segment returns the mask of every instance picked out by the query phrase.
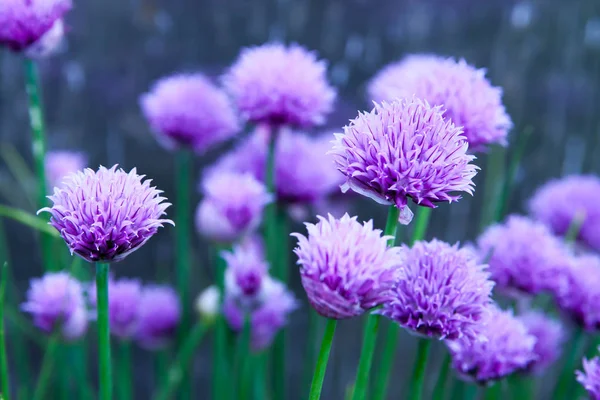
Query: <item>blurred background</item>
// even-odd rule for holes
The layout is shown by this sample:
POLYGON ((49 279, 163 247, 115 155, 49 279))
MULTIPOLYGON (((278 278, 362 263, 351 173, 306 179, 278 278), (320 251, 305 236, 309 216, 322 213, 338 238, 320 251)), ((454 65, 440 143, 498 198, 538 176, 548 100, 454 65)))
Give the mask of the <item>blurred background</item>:
MULTIPOLYGON (((166 197, 173 197, 173 156, 158 145, 140 111, 137 98, 158 78, 177 72, 198 70, 217 78, 236 57, 241 48, 270 41, 296 42, 318 52, 320 57, 329 61, 329 79, 339 90, 338 106, 324 129, 339 130, 361 110, 371 108, 365 97, 365 83, 384 65, 414 51, 464 58, 471 64, 486 68, 493 85, 504 87, 504 103, 515 124, 508 153, 517 145, 523 132, 531 132, 508 209, 512 212, 525 212, 524 203, 537 186, 551 178, 571 173, 600 173, 600 2, 596 0, 546 0, 542 1, 394 0, 106 0, 99 2, 76 2, 74 10, 67 15, 68 37, 59 54, 41 62, 49 150, 80 150, 88 154, 91 166, 119 164, 127 170, 136 167, 166 193, 166 197)), ((18 154, 31 166, 30 137, 21 58, 4 50, 0 52, 0 201, 34 212, 6 164, 16 162, 18 154)), ((427 237, 466 242, 475 238, 480 228, 485 182, 498 184, 502 181, 485 175, 488 155, 482 154, 476 162, 481 168, 474 197, 435 210, 427 237)), ((172 229, 162 229, 152 242, 112 269, 118 277, 140 277, 146 281, 174 282, 172 229)), ((353 379, 361 342, 361 320, 341 322, 332 355, 322 398, 341 399, 347 384, 353 379)), ((7 220, 2 222, 10 253, 3 251, 3 257, 10 257, 15 283, 23 296, 31 278, 43 273, 33 230, 7 220)), ((302 360, 308 306, 295 273, 294 291, 302 301, 302 307, 291 317, 290 398, 305 398, 305 380, 302 360)), ((208 245, 198 237, 194 237, 194 294, 212 282, 208 245)), ((148 352, 135 350, 136 398, 149 398, 153 373, 148 352)), ((193 372, 197 389, 210 385, 210 344, 208 340, 196 359, 193 372)), ((384 226, 386 209, 370 201, 357 199, 351 211, 364 219, 374 218, 378 227, 384 226)), ((398 371, 408 369, 412 362, 415 341, 403 335, 396 365, 398 371)), ((202 167, 217 159, 223 148, 196 160, 198 179, 202 167)), ((393 379, 391 393, 403 393, 403 382, 393 379)), ((34 346, 21 355, 36 359, 40 358, 34 346)), ((438 351, 430 369, 441 362, 438 351)))

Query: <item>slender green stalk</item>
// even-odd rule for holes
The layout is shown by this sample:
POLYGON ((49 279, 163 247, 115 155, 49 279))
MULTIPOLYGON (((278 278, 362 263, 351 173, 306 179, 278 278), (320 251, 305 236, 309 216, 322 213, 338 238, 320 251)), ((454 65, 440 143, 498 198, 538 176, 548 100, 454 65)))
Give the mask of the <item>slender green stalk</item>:
POLYGON ((108 277, 110 268, 108 263, 102 263, 98 262, 96 266, 97 313, 98 345, 99 391, 99 396, 98 400, 112 400, 112 385, 111 362, 110 332, 109 328, 108 307, 108 277))
MULTIPOLYGON (((276 335, 273 346, 273 356, 274 386, 277 399, 287 399, 287 375, 286 371, 287 349, 287 330, 284 326, 276 335)), ((289 254, 288 250, 289 236, 289 232, 287 224, 287 216, 282 206, 278 205, 277 216, 277 229, 279 241, 277 244, 278 253, 276 265, 279 271, 278 275, 282 282, 288 282, 289 278, 289 271, 288 260, 289 254)))
POLYGON ((566 352, 563 362, 563 368, 558 381, 557 385, 555 389, 553 398, 556 400, 564 400, 568 398, 572 384, 575 379, 574 370, 577 363, 580 358, 587 341, 587 337, 582 329, 578 327, 571 341, 571 346, 570 351, 566 352))
POLYGON ((206 326, 202 323, 198 322, 191 330, 179 351, 175 360, 171 366, 168 373, 168 381, 164 384, 156 398, 158 400, 167 400, 172 398, 178 387, 181 383, 186 373, 185 373, 192 362, 195 351, 201 342, 206 331, 206 326))
POLYGON ((35 216, 25 211, 15 208, 3 205, 0 205, 0 217, 7 217, 36 230, 42 233, 42 237, 49 236, 58 238, 60 235, 58 231, 41 218, 35 216))
POLYGON ((306 352, 304 356, 305 377, 303 377, 303 387, 309 386, 312 378, 314 365, 317 355, 317 343, 319 332, 319 324, 322 319, 311 307, 308 311, 309 316, 307 338, 307 345, 306 352))
POLYGON ((155 375, 154 382, 155 380, 155 385, 159 388, 165 385, 167 380, 170 355, 168 349, 163 349, 156 352, 155 357, 155 362, 154 366, 155 370, 155 375))
POLYGON ((7 350, 5 338, 4 313, 5 296, 6 290, 8 270, 8 266, 7 262, 4 262, 0 273, 0 346, 0 373, 1 385, 0 385, 2 397, 3 395, 4 400, 10 400, 11 397, 8 366, 7 355, 7 350))
POLYGON ((484 204, 481 209, 480 228, 482 229, 489 225, 495 218, 501 200, 504 178, 505 158, 506 150, 499 146, 494 146, 487 155, 487 163, 485 173, 483 200, 484 204))
POLYGON ((425 373, 428 358, 431 346, 431 340, 427 338, 420 338, 418 343, 417 356, 413 371, 409 393, 409 400, 420 400, 422 397, 425 373))
POLYGON ((377 315, 368 315, 367 322, 365 328, 361 353, 359 364, 355 381, 355 386, 353 396, 353 400, 363 400, 367 398, 367 394, 372 363, 381 316, 377 315))
POLYGON ((267 378, 266 374, 267 360, 267 353, 261 353, 253 356, 254 380, 254 399, 265 399, 269 398, 267 394, 267 378))
POLYGON ((423 240, 427 231, 428 226, 432 210, 432 208, 426 207, 418 207, 413 234, 410 243, 411 246, 417 241, 423 240))
POLYGON ((323 336, 319 353, 313 376, 309 394, 309 400, 319 400, 321 395, 322 388, 326 371, 329 357, 337 323, 337 321, 333 319, 327 319, 327 322, 323 336))
POLYGON ((71 355, 74 368, 73 369, 76 375, 77 387, 78 391, 77 395, 77 399, 88 400, 94 400, 94 392, 90 384, 87 369, 86 348, 85 339, 83 339, 79 344, 71 346, 71 355))
POLYGON ((394 244, 398 226, 399 209, 394 206, 391 206, 388 211, 387 219, 386 221, 386 225, 384 229, 384 235, 393 237, 388 240, 387 245, 389 247, 393 246, 394 244))
MULTIPOLYGON (((499 400, 503 399, 504 390, 503 383, 505 381, 499 381, 501 382, 497 382, 491 386, 488 387, 485 392, 485 400, 499 400)), ((526 398, 520 396, 524 396, 524 393, 519 393, 520 398, 526 398)))
MULTIPOLYGON (((47 205, 46 192, 45 160, 46 144, 43 108, 40 94, 41 90, 37 68, 35 61, 25 57, 24 63, 26 91, 28 95, 30 123, 32 132, 32 150, 37 181, 37 207, 42 208, 47 205)), ((46 270, 52 270, 54 254, 52 253, 51 238, 45 234, 41 234, 41 240, 43 260, 46 270)))
MULTIPOLYGON (((217 317, 215 321, 213 356, 213 385, 212 394, 213 400, 225 400, 230 398, 230 388, 228 375, 230 376, 227 346, 228 348, 228 328, 221 312, 217 317)), ((224 259, 221 257, 220 252, 225 249, 218 246, 216 249, 215 269, 216 283, 219 289, 221 308, 223 299, 224 287, 224 274, 226 267, 224 259)))
POLYGON ((440 370, 434 391, 432 398, 434 400, 444 400, 446 392, 446 384, 448 379, 448 375, 450 370, 451 360, 451 356, 447 353, 444 358, 440 370))
POLYGON ((118 345, 118 387, 117 387, 120 400, 131 400, 133 393, 132 383, 133 379, 132 374, 131 351, 131 343, 127 340, 121 340, 118 345))
POLYGON ((58 343, 58 338, 59 334, 55 333, 50 340, 48 345, 45 351, 39 375, 37 380, 35 389, 33 397, 33 400, 41 400, 45 398, 46 391, 51 378, 54 366, 53 363, 54 358, 54 354, 57 349, 58 343))
POLYGON ((569 243, 573 243, 576 241, 582 226, 585 220, 585 212, 579 209, 575 214, 571 222, 565 235, 565 242, 569 243))
POLYGON ((247 314, 244 319, 244 323, 241 334, 238 338, 236 353, 235 372, 237 376, 237 394, 236 399, 245 400, 252 394, 252 382, 250 346, 251 326, 250 318, 247 314))

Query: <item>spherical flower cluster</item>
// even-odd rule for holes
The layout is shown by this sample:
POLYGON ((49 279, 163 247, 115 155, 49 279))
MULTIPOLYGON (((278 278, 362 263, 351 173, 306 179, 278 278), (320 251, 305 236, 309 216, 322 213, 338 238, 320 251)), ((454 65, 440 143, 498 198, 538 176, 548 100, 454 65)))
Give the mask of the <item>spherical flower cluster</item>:
POLYGON ((316 55, 297 45, 286 46, 275 43, 244 49, 238 59, 223 77, 224 86, 234 99, 244 119, 257 123, 264 123, 271 126, 290 125, 305 127, 323 124, 327 115, 333 110, 336 92, 329 84, 326 77, 326 63, 317 59, 316 55))
POLYGON ((600 357, 595 357, 589 360, 587 359, 583 359, 583 371, 576 371, 576 378, 579 383, 585 388, 589 395, 591 400, 600 400, 600 357))
POLYGON ((568 282, 565 290, 555 295, 555 298, 559 308, 581 326, 586 329, 592 331, 600 330, 600 309, 597 304, 600 304, 600 256, 590 254, 573 258, 565 273, 568 282))
POLYGON ((272 201, 272 197, 268 192, 266 187, 249 173, 225 172, 209 175, 203 183, 205 197, 199 205, 196 214, 196 225, 199 232, 204 236, 218 242, 232 242, 244 235, 256 229, 260 224, 264 207, 272 201))
POLYGON ((524 324, 513 316, 511 311, 503 311, 492 306, 488 320, 480 325, 481 340, 473 341, 462 339, 447 342, 453 361, 454 368, 466 379, 475 381, 481 384, 501 379, 513 373, 524 369, 537 358, 534 349, 536 338, 529 334, 524 324))
POLYGON ((122 279, 120 280, 113 280, 109 281, 108 291, 109 295, 108 300, 108 307, 110 330, 113 335, 122 338, 130 338, 136 333, 140 302, 142 294, 142 289, 141 284, 138 280, 122 279))
POLYGON ((536 373, 541 373, 553 363, 559 359, 563 344, 566 338, 565 330, 561 323, 540 312, 534 311, 530 311, 517 317, 524 324, 527 329, 528 333, 536 338, 535 346, 533 351, 536 355, 536 359, 527 368, 536 373))
POLYGON ((382 204, 393 204, 401 210, 402 222, 409 223, 412 215, 407 207, 408 198, 412 198, 420 206, 435 207, 435 202, 453 202, 461 197, 452 193, 461 191, 472 194, 474 187, 472 179, 476 174, 478 168, 470 163, 475 157, 467 154, 468 144, 460 128, 444 118, 440 107, 431 107, 427 103, 415 98, 408 98, 388 103, 376 104, 374 109, 369 113, 362 113, 345 127, 343 134, 337 134, 332 151, 337 167, 348 178, 342 190, 351 189, 358 193, 369 197, 382 204))
POLYGON ((101 166, 97 172, 90 169, 78 172, 67 177, 62 188, 55 188, 53 195, 48 197, 53 203, 52 208, 43 208, 37 213, 45 211, 51 214, 50 224, 58 230, 72 252, 91 262, 102 261, 117 262, 140 247, 166 223, 173 223, 169 219, 161 219, 170 203, 162 203, 166 198, 159 196, 162 192, 150 186, 150 180, 143 181, 144 176, 138 175, 135 168, 127 173, 115 165, 110 169, 101 166))
POLYGON ((403 263, 403 258, 398 248, 387 248, 387 241, 393 237, 381 236, 382 232, 373 228, 372 220, 363 224, 359 223, 356 217, 351 217, 346 214, 339 220, 330 215, 326 218, 320 216, 317 224, 306 223, 308 238, 298 233, 291 234, 298 238, 298 246, 293 250, 298 257, 301 279, 309 301, 318 313, 328 318, 337 319, 351 318, 391 300, 392 296, 392 286, 398 276, 398 267, 403 263))
POLYGON ((491 85, 485 74, 485 69, 477 69, 462 60, 458 61, 433 55, 412 55, 386 67, 376 75, 370 83, 368 89, 371 99, 378 101, 392 101, 398 98, 415 96, 435 105, 442 105, 445 110, 444 117, 451 120, 457 126, 462 126, 471 151, 483 150, 490 144, 506 145, 508 132, 514 126, 502 103, 502 89, 491 85))
POLYGON ((46 333, 53 333, 58 328, 65 339, 77 339, 85 333, 88 321, 88 313, 86 309, 82 286, 75 278, 65 272, 57 272, 55 273, 48 273, 41 278, 33 279, 27 294, 27 301, 21 307, 23 311, 32 314, 35 325, 46 333))
POLYGON ((477 242, 481 258, 489 258, 489 271, 498 288, 509 294, 515 292, 535 295, 543 291, 549 291, 553 293, 562 292, 566 284, 564 271, 570 261, 570 255, 566 246, 542 224, 521 216, 511 215, 505 223, 491 226, 480 236, 477 242))
POLYGON ((86 155, 80 152, 64 151, 55 151, 51 152, 48 152, 45 157, 45 169, 47 182, 50 188, 61 187, 65 177, 85 168, 87 164, 87 159, 86 155))
POLYGON ((581 176, 575 175, 548 182, 539 189, 529 202, 529 207, 533 216, 547 225, 558 235, 563 235, 567 233, 575 218, 580 218, 582 222, 577 238, 591 248, 600 251, 600 204, 598 200, 600 196, 600 180, 599 176, 587 175, 581 176))
POLYGON ((400 269, 400 275, 395 284, 392 299, 385 303, 379 313, 395 321, 405 328, 424 336, 445 339, 454 339, 477 340, 480 333, 478 326, 486 318, 490 308, 493 283, 489 278, 486 265, 479 264, 469 250, 459 249, 458 245, 453 246, 437 240, 429 242, 416 242, 412 248, 402 247, 407 256, 400 269))
POLYGON ((140 298, 136 332, 135 336, 142 346, 151 349, 155 349, 160 348, 166 345, 175 332, 180 319, 180 306, 179 299, 176 292, 172 288, 167 286, 154 285, 145 287, 140 298))
POLYGON ((1 0, 0 5, 0 45, 6 46, 12 50, 18 52, 24 51, 33 56, 37 55, 41 56, 53 49, 62 36, 64 30, 62 18, 72 7, 72 0, 1 0))
POLYGON ((254 246, 235 246, 233 252, 225 252, 221 255, 225 260, 227 264, 227 268, 225 272, 225 287, 227 296, 246 306, 251 306, 261 299, 264 286, 264 281, 268 274, 268 265, 264 258, 263 254, 254 246))
POLYGON ((141 96, 140 103, 143 112, 160 142, 168 149, 185 148, 191 148, 200 154, 205 152, 212 147, 231 138, 238 132, 240 127, 234 110, 226 94, 201 74, 180 74, 161 79, 154 85, 150 92, 141 96))

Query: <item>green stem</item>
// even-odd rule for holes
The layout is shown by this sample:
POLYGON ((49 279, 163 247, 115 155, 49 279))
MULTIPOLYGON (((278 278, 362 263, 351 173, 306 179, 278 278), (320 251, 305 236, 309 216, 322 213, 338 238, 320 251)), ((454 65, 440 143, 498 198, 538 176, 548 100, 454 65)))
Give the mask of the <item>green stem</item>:
POLYGON ((446 392, 446 384, 448 376, 450 370, 451 360, 451 356, 447 353, 444 358, 436 384, 432 398, 434 400, 444 400, 446 392))
POLYGON ((80 343, 75 345, 72 345, 70 350, 76 375, 78 394, 78 399, 87 400, 94 400, 94 393, 89 381, 87 370, 85 338, 80 343))
POLYGON ((423 240, 427 231, 428 226, 430 218, 432 212, 432 208, 426 207, 419 207, 417 211, 417 217, 416 215, 415 225, 410 243, 411 246, 417 241, 423 240))
POLYGON ((255 373, 254 380, 255 385, 254 388, 254 399, 268 399, 267 392, 266 370, 267 358, 267 353, 261 353, 253 357, 254 361, 254 369, 255 373))
POLYGON ((175 360, 169 369, 168 380, 159 392, 159 395, 155 398, 158 400, 166 400, 171 399, 184 378, 191 363, 197 347, 198 347, 202 340, 206 331, 206 326, 202 323, 199 322, 192 328, 182 346, 175 360))
POLYGON ((303 388, 309 385, 311 381, 314 366, 317 355, 317 336, 319 333, 319 322, 322 320, 316 312, 311 308, 308 309, 309 317, 307 339, 307 346, 304 361, 304 367, 303 388))
POLYGON ((431 346, 431 340, 427 338, 420 338, 418 343, 417 356, 413 371, 409 393, 409 400, 420 400, 422 397, 425 373, 428 358, 431 346))
POLYGON ((366 400, 373 357, 375 350, 376 342, 381 316, 372 314, 367 317, 367 321, 364 332, 361 354, 355 382, 355 386, 353 396, 353 400, 366 400))
MULTIPOLYGON (((221 400, 231 398, 229 388, 230 388, 228 376, 230 375, 227 346, 228 329, 222 313, 219 313, 215 321, 213 356, 213 388, 212 392, 213 400, 221 400)), ((222 307, 223 296, 224 290, 224 274, 226 267, 225 262, 219 253, 226 249, 218 246, 217 246, 216 250, 215 269, 216 282, 220 293, 220 310, 222 307)))
POLYGON ((108 278, 110 266, 108 263, 97 262, 96 267, 97 310, 98 347, 99 389, 99 400, 112 400, 111 354, 110 341, 110 334, 108 312, 108 278))
POLYGON ((575 214, 573 218, 570 223, 564 239, 566 243, 575 243, 580 232, 582 226, 585 220, 585 212, 582 210, 578 210, 575 214))
POLYGON ((123 340, 119 342, 118 351, 119 351, 118 358, 119 365, 118 366, 118 379, 119 381, 118 386, 119 398, 122 400, 129 400, 133 398, 132 396, 133 392, 132 383, 133 379, 132 374, 131 351, 131 343, 127 340, 123 340))
POLYGON ((391 206, 388 210, 388 214, 386 222, 386 225, 384 229, 384 236, 391 236, 394 238, 390 238, 387 243, 387 246, 390 247, 394 245, 395 239, 397 233, 398 225, 399 210, 396 206, 391 206))
POLYGON ((45 394, 48 387, 49 382, 52 375, 54 365, 53 364, 54 354, 57 348, 58 344, 58 338, 59 334, 55 333, 50 340, 48 346, 45 351, 39 375, 36 384, 35 391, 33 396, 33 400, 41 400, 45 398, 45 394))
MULTIPOLYGON (((32 150, 37 181, 37 207, 42 208, 47 205, 46 192, 47 185, 45 173, 45 161, 46 145, 44 121, 44 117, 40 92, 41 90, 37 68, 35 61, 25 58, 24 62, 26 91, 28 95, 30 123, 32 134, 32 150)), ((41 234, 41 240, 43 260, 46 270, 53 270, 53 265, 52 261, 54 256, 51 247, 51 238, 45 234, 41 234)))
MULTIPOLYGON (((488 387, 485 392, 485 400, 501 400, 503 397, 503 381, 499 381, 488 387)), ((524 396, 525 394, 520 392, 519 396, 524 396)), ((520 398, 524 398, 526 397, 522 397, 520 398)))
POLYGON ((322 388, 326 371, 329 357, 337 323, 337 320, 331 319, 327 319, 327 322, 323 336, 320 349, 315 368, 309 394, 309 400, 319 400, 321 395, 322 388))
POLYGON ((502 183, 504 179, 505 156, 506 150, 499 146, 493 146, 487 155, 487 163, 485 172, 483 200, 483 205, 481 209, 480 228, 482 229, 489 225, 495 218, 501 199, 502 183))
POLYGON ((578 328, 571 342, 571 348, 569 352, 565 353, 565 358, 563 361, 563 368, 557 385, 554 391, 554 400, 564 400, 570 392, 572 384, 575 379, 574 370, 586 344, 587 338, 583 329, 578 328))
POLYGON ((235 371, 238 378, 237 395, 236 399, 243 400, 247 399, 251 394, 252 379, 250 357, 251 323, 249 314, 244 317, 244 323, 241 334, 238 338, 236 353, 235 371))
POLYGON ((0 272, 0 345, 0 375, 1 383, 0 387, 5 400, 9 400, 11 396, 10 391, 9 373, 8 369, 7 352, 5 337, 4 314, 4 309, 8 270, 8 265, 5 261, 0 272))
POLYGON ((6 217, 18 222, 42 233, 42 237, 47 236, 58 238, 61 236, 58 231, 41 218, 22 210, 4 205, 0 205, 0 217, 6 217))

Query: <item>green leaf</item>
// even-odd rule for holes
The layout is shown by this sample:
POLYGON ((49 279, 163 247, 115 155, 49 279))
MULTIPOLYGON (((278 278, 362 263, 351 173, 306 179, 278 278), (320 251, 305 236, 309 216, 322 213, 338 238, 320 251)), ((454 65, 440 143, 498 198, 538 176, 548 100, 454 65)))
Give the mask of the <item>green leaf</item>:
POLYGON ((0 205, 0 217, 6 217, 14 220, 30 227, 40 232, 48 234, 55 238, 60 236, 57 230, 51 226, 44 220, 22 210, 2 205, 0 205))

